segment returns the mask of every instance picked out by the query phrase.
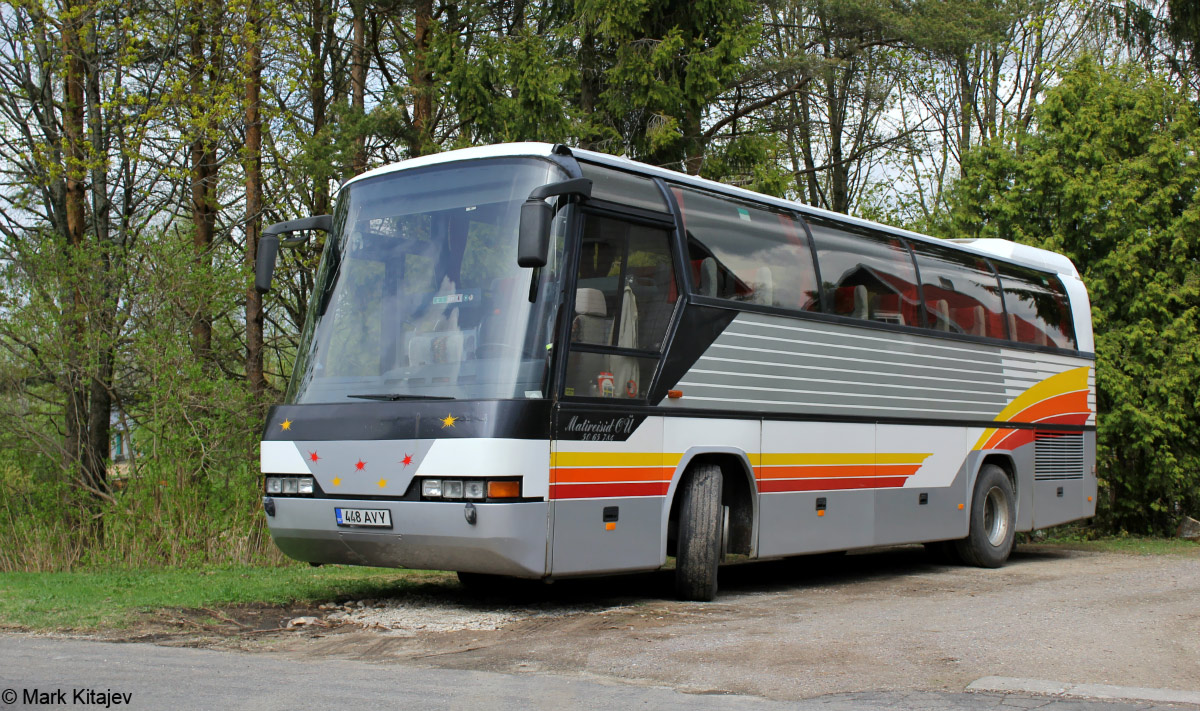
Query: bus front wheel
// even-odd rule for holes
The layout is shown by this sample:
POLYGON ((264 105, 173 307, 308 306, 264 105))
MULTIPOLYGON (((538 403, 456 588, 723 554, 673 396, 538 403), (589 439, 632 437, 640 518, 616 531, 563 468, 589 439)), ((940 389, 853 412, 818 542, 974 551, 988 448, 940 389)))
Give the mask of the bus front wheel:
POLYGON ((979 473, 973 494, 968 537, 954 543, 957 551, 965 563, 986 568, 998 568, 1006 562, 1013 548, 1015 531, 1015 497, 1012 484, 1004 470, 995 464, 985 464, 979 473))
POLYGON ((717 577, 721 551, 723 514, 722 499, 722 473, 720 467, 714 464, 699 466, 682 484, 678 529, 675 582, 676 592, 680 599, 696 601, 712 601, 717 594, 717 577))

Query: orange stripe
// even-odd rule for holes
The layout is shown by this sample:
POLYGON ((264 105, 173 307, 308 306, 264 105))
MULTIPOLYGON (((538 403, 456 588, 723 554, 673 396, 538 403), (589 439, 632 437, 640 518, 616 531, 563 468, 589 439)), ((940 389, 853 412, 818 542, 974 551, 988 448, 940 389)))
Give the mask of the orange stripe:
POLYGON ((826 465, 804 466, 769 466, 756 468, 756 474, 759 479, 794 479, 890 476, 912 476, 920 468, 921 464, 882 464, 878 465, 826 465))
POLYGON ((620 468, 598 467, 580 467, 576 468, 553 468, 552 473, 552 482, 558 483, 603 482, 632 481, 659 481, 670 480, 675 468, 671 467, 634 467, 620 468))
POLYGON ((999 429, 986 441, 980 449, 993 449, 1006 438, 1019 430, 1005 429, 999 429))
POLYGON ((1057 395, 1034 404, 1013 415, 1009 420, 1016 422, 1034 422, 1049 417, 1067 413, 1088 412, 1087 391, 1078 391, 1057 395))
POLYGON ((755 469, 759 479, 777 479, 847 477, 874 476, 876 465, 814 465, 810 466, 761 466, 755 469))

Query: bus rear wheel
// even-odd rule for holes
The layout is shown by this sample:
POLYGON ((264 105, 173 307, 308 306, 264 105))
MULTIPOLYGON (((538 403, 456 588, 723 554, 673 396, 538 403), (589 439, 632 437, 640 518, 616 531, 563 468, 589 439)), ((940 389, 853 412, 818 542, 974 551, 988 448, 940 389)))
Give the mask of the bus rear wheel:
POLYGON ((682 484, 678 529, 675 581, 676 593, 681 600, 710 601, 716 597, 718 568, 721 554, 723 519, 722 494, 723 477, 720 467, 714 464, 698 466, 682 484))
POLYGON ((980 567, 997 568, 1005 563, 1013 549, 1015 530, 1015 497, 1012 484, 1004 470, 995 464, 984 464, 977 479, 973 495, 968 537, 955 543, 956 550, 964 562, 980 567))

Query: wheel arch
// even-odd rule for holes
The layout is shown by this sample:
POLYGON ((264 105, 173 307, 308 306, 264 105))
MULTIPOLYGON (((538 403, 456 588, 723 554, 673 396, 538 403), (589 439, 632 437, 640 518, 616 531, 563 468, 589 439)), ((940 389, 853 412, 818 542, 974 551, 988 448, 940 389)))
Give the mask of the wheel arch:
POLYGON ((735 447, 692 447, 685 452, 675 470, 664 503, 665 508, 662 520, 660 548, 664 565, 671 545, 671 536, 678 519, 680 486, 694 466, 705 464, 717 464, 721 469, 723 477, 723 505, 730 507, 729 551, 755 557, 757 553, 759 518, 759 497, 753 468, 749 456, 745 451, 735 447))
POLYGON ((1003 470, 1008 479, 1013 490, 1016 520, 1020 520, 1022 498, 1016 464, 1010 454, 1001 452, 993 452, 984 456, 977 467, 971 482, 971 487, 968 493, 967 502, 973 501, 975 483, 978 479, 983 467, 989 464, 994 464, 1003 470))

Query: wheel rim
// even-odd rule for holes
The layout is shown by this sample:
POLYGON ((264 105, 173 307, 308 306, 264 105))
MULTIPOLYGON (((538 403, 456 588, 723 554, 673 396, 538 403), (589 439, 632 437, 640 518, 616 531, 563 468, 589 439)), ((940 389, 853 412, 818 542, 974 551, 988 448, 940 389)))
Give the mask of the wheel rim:
POLYGON ((987 537, 990 544, 995 547, 1001 546, 1007 537, 1010 523, 1009 518, 1009 510, 1005 493, 998 487, 992 487, 988 492, 984 507, 984 529, 987 533, 987 537))

